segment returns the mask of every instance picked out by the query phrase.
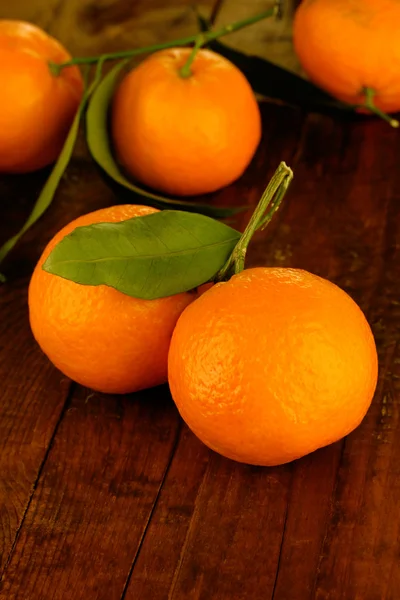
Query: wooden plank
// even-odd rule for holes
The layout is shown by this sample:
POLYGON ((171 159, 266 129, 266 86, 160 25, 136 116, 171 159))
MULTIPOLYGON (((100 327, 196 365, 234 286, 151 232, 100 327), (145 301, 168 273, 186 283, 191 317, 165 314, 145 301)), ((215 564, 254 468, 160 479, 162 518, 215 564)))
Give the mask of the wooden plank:
MULTIPOLYGON (((380 380, 373 405, 361 427, 347 439, 342 457, 329 521, 322 550, 315 590, 315 598, 334 598, 338 597, 371 600, 382 598, 394 599, 400 597, 400 566, 399 562, 400 542, 400 520, 398 508, 400 500, 399 469, 400 444, 397 433, 400 421, 400 350, 399 346, 400 320, 398 293, 400 278, 400 257, 399 248, 400 222, 398 185, 399 179, 396 164, 400 143, 398 136, 390 136, 386 133, 385 137, 376 135, 365 148, 365 153, 381 167, 374 167, 374 181, 370 188, 364 188, 363 202, 384 214, 385 225, 382 234, 372 242, 379 251, 380 257, 377 280, 370 297, 368 314, 377 340, 380 363, 380 380), (385 147, 385 152, 381 153, 379 149, 385 147)), ((371 137, 381 125, 370 124, 371 137)), ((373 217, 368 210, 368 230, 373 217)))
MULTIPOLYGON (((389 203, 393 197, 393 177, 395 157, 398 151, 398 138, 395 132, 378 121, 359 123, 342 123, 327 118, 312 116, 305 131, 304 152, 297 166, 293 193, 284 207, 283 226, 275 240, 275 251, 281 265, 306 268, 337 282, 351 294, 367 313, 372 323, 378 321, 371 306, 379 288, 382 317, 386 320, 386 310, 396 289, 395 276, 390 278, 393 288, 382 295, 380 284, 385 264, 387 228, 394 218, 388 212, 389 203), (383 146, 386 150, 385 155, 380 150, 383 146)), ((373 511, 376 521, 386 520, 390 511, 391 526, 396 531, 398 517, 393 506, 380 509, 370 500, 372 493, 363 492, 363 481, 379 433, 377 429, 382 403, 382 391, 379 391, 363 424, 346 441, 327 448, 295 464, 293 485, 274 596, 275 600, 315 598, 384 598, 384 578, 379 577, 374 556, 365 557, 364 570, 355 571, 356 558, 344 530, 337 529, 337 521, 344 512, 347 526, 351 532, 362 514, 360 504, 349 514, 354 497, 365 502, 367 512, 373 511), (341 578, 346 570, 352 573, 352 587, 341 585, 341 578), (315 580, 320 569, 327 569, 318 586, 319 595, 315 596, 315 580), (338 502, 339 489, 346 490, 348 495, 339 509, 338 502), (368 583, 373 571, 373 580, 380 592, 374 593, 368 583), (329 568, 325 554, 329 555, 329 568)), ((390 564, 398 548, 392 537, 379 566, 390 564)), ((359 533, 366 545, 372 544, 373 531, 364 527, 359 533)), ((382 463, 378 477, 386 478, 388 465, 382 463)), ((392 488, 392 502, 400 500, 398 489, 392 488)), ((377 334, 378 346, 382 349, 385 345, 377 334)), ((375 481, 375 494, 380 485, 375 481)), ((358 552, 359 544, 352 546, 358 552)))
MULTIPOLYGON (((273 469, 253 468, 224 459, 209 451, 184 427, 184 433, 179 442, 127 589, 126 600, 164 600, 187 600, 194 598, 228 600, 263 597, 271 597, 276 575, 291 479, 291 466, 273 469)), ((237 219, 236 226, 243 227, 269 179, 282 158, 293 164, 298 153, 304 117, 297 111, 264 103, 262 110, 264 127, 263 141, 251 167, 235 185, 219 192, 219 200, 240 203, 247 200, 253 208, 237 219)), ((256 257, 261 260, 259 253, 265 252, 268 246, 265 232, 258 237, 256 257)), ((279 218, 273 226, 278 228, 279 218)))
MULTIPOLYGON (((347 270, 349 261, 354 260, 351 254, 335 257, 341 251, 347 214, 343 205, 349 192, 350 175, 360 150, 360 140, 353 140, 352 150, 354 154, 344 154, 349 124, 314 115, 308 118, 303 134, 302 150, 295 168, 295 179, 288 197, 283 206, 281 218, 282 226, 277 233, 270 251, 271 258, 276 265, 304 268, 331 279, 337 278, 347 270)), ((338 443, 294 463, 293 477, 277 576, 273 597, 283 599, 290 597, 294 600, 309 598, 313 583, 336 477, 342 444, 338 443)), ((368 253, 369 246, 363 250, 368 253)))
MULTIPOLYGON (((234 529, 239 510, 223 483, 227 495, 221 501, 215 480, 225 481, 221 462, 216 472, 211 460, 195 504, 180 517, 177 536, 179 541, 187 533, 179 555, 176 544, 173 549, 156 542, 159 523, 162 518, 167 519, 177 501, 179 487, 174 474, 174 484, 167 478, 128 588, 127 597, 159 598, 166 597, 176 600, 187 598, 255 598, 256 581, 263 581, 263 597, 303 599, 313 598, 315 579, 337 489, 337 475, 344 444, 340 442, 277 471, 280 477, 282 469, 291 469, 292 481, 287 474, 278 500, 265 489, 265 502, 280 503, 280 527, 285 531, 266 538, 269 560, 260 565, 254 521, 269 523, 267 515, 247 514, 247 539, 227 538, 227 530, 234 529), (171 566, 174 553, 175 574, 171 584, 171 566), (255 558, 250 567, 245 558, 249 554, 255 558), (230 548, 231 539, 238 540, 234 552, 230 548), (220 523, 221 516, 225 510, 228 517, 220 523), (280 564, 276 582, 271 581, 280 564), (222 540, 213 537, 216 529, 222 540), (212 560, 207 558, 207 552, 212 554, 212 560), (245 571, 245 583, 240 579, 245 571)), ((398 152, 396 132, 375 120, 359 123, 344 122, 326 117, 309 116, 294 162, 295 180, 272 235, 260 234, 250 252, 249 264, 273 264, 306 268, 339 283, 368 311, 384 267, 385 232, 391 217, 387 211, 392 192, 391 175, 398 152), (386 147, 389 161, 376 148, 386 147)), ((338 590, 331 569, 326 575, 325 585, 331 585, 330 595, 320 594, 321 598, 355 598, 351 590, 338 590)), ((392 514, 394 528, 382 564, 391 564, 396 552, 397 515, 392 514)), ((364 423, 349 439, 365 439, 364 427, 371 435, 371 419, 375 424, 374 409, 380 405, 376 401, 364 423)), ((357 451, 354 456, 353 493, 359 494, 361 483, 355 473, 367 467, 357 451)), ((393 479, 397 471, 392 461, 392 490, 387 503, 393 512, 399 499, 393 479)), ((268 141, 268 123, 277 123, 272 107, 263 106, 268 141)), ((393 563, 391 597, 395 598, 398 590, 397 564, 393 563)), ((187 452, 179 444, 171 468, 171 474, 187 452)), ((239 466, 230 473, 233 481, 244 476, 239 466)), ((343 552, 341 548, 331 558, 334 565, 343 552)), ((367 438, 372 445, 380 434, 376 432, 367 438)), ((290 130, 278 122, 276 132, 290 130)), ((329 548, 333 538, 327 537, 325 553, 329 548)), ((366 582, 362 598, 369 598, 366 582)), ((392 308, 398 318, 396 299, 392 308)), ((346 485, 352 490, 350 474, 346 485)), ((379 476, 386 477, 384 465, 379 476)), ((376 566, 375 585, 379 582, 376 566)), ((291 113, 281 109, 286 118, 291 113)), ((268 147, 265 140, 262 152, 268 147)), ((273 136, 270 144, 275 148, 273 136)), ((258 184, 253 182, 253 192, 258 184)), ((341 467, 347 473, 347 465, 341 467)), ((246 480, 243 487, 250 485, 246 480)))
MULTIPOLYGON (((77 216, 113 202, 113 195, 102 180, 96 168, 87 158, 83 142, 77 147, 76 157, 63 180, 53 206, 40 221, 27 233, 0 268, 8 277, 7 283, 0 286, 0 375, 2 383, 0 409, 0 576, 4 567, 33 492, 35 483, 46 455, 46 451, 68 395, 69 383, 63 375, 53 368, 36 344, 30 331, 27 306, 27 288, 30 274, 46 243, 62 226, 77 216)), ((1 176, 0 181, 0 244, 17 231, 25 220, 45 180, 48 170, 24 176, 1 176)))
MULTIPOLYGON (((0 572, 8 564, 2 583, 1 598, 13 598, 16 594, 25 598, 62 597, 69 593, 68 571, 77 576, 77 598, 100 597, 96 582, 96 563, 91 563, 91 544, 99 550, 99 564, 104 565, 104 577, 111 579, 119 542, 129 547, 113 587, 115 594, 119 598, 169 459, 178 422, 176 411, 166 411, 159 428, 148 425, 150 412, 128 407, 120 425, 110 421, 106 398, 88 406, 83 404, 89 393, 79 389, 60 427, 61 439, 57 436, 49 462, 44 465, 53 435, 62 415, 70 383, 50 365, 33 340, 28 324, 26 299, 29 276, 45 244, 63 225, 79 215, 118 202, 88 155, 84 141, 81 135, 72 163, 63 179, 53 205, 43 218, 23 238, 3 266, 9 282, 0 288, 0 373, 2 380, 0 411, 0 572), (110 481, 106 496, 95 484, 96 477, 103 477, 103 470, 117 478, 110 481), (135 437, 142 450, 125 436, 134 430, 136 419, 140 419, 145 429, 135 437), (133 519, 138 511, 138 519, 126 534, 118 511, 133 519), (80 552, 93 570, 83 573, 73 557, 80 552), (94 504, 92 516, 84 511, 83 504, 92 491, 94 504), (123 437, 124 447, 117 448, 109 436, 111 431, 123 437), (124 466, 127 460, 131 473, 138 472, 139 481, 133 484, 124 466), (86 432, 79 429, 86 415, 93 426, 86 432), (65 577, 57 566, 57 559, 66 560, 65 577), (53 580, 52 568, 55 582, 60 577, 59 587, 50 590, 48 577, 53 580), (82 443, 98 442, 103 454, 94 446, 87 450, 82 443), (12 560, 8 562, 17 532, 19 536, 12 560), (136 487, 142 482, 146 496, 144 501, 136 487), (104 537, 104 523, 109 521, 108 536, 104 537), (94 455, 92 462, 84 463, 91 451, 94 455), (152 427, 156 429, 156 440, 151 440, 152 427), (146 458, 150 444, 153 459, 146 458), (115 456, 115 470, 108 463, 115 456), (35 480, 44 469, 40 484, 35 480), (74 436, 80 430, 82 442, 74 436), (70 525, 77 534, 70 537, 70 525), (30 504, 37 485, 35 501, 30 504), (82 469, 87 479, 80 479, 82 469), (149 477, 149 483, 139 478, 149 477)), ((171 6, 168 18, 156 11, 160 1, 141 3, 138 14, 133 11, 130 19, 126 2, 96 3, 76 1, 67 3, 44 1, 39 3, 16 2, 15 10, 7 3, 0 6, 10 11, 5 16, 34 20, 59 38, 77 54, 132 47, 132 37, 138 45, 155 35, 159 41, 172 36, 196 30, 194 15, 181 0, 171 6), (108 28, 110 13, 119 10, 120 24, 108 28), (157 29, 151 32, 156 13, 160 18, 157 29), (82 20, 86 10, 86 27, 82 20)), ((31 175, 0 177, 0 244, 17 230, 24 221, 48 174, 49 169, 31 175)), ((104 590, 106 600, 113 596, 104 590)))
MULTIPOLYGON (((55 371, 38 349, 30 331, 27 312, 27 293, 28 275, 32 270, 46 238, 46 226, 34 229, 36 234, 41 231, 35 242, 31 231, 14 254, 13 260, 4 265, 4 271, 9 277, 8 283, 0 286, 0 376, 2 383, 0 409, 0 577, 9 557, 17 533, 20 527, 33 493, 36 480, 45 460, 47 450, 62 412, 69 388, 69 382, 59 373, 55 371)), ((25 219, 35 198, 45 180, 46 170, 23 177, 17 176, 1 176, 0 181, 0 244, 16 231, 25 219)), ((50 1, 47 7, 49 22, 53 14, 54 5, 50 1)), ((47 222, 47 227, 51 230, 55 223, 50 216, 47 222)), ((19 18, 18 9, 14 16, 19 18)), ((6 8, 3 1, 1 9, 6 8)))
MULTIPOLYGON (((53 367, 39 349, 31 333, 28 320, 27 289, 30 274, 46 243, 62 226, 80 214, 111 203, 113 196, 99 176, 95 166, 80 158, 79 154, 65 177, 53 206, 37 225, 28 232, 2 266, 2 270, 8 277, 7 283, 0 286, 0 375, 2 383, 0 413, 0 575, 5 564, 15 536, 20 526, 34 489, 35 482, 46 455, 46 451, 68 395, 69 381, 53 367)), ((1 177, 0 182, 2 201, 0 208, 0 244, 18 229, 24 221, 45 179, 46 173, 41 172, 23 177, 1 177)))
MULTIPOLYGON (((120 598, 148 598, 240 600, 259 596, 278 599, 337 598, 370 600, 400 597, 398 486, 399 355, 398 246, 399 225, 396 162, 399 151, 398 134, 381 122, 350 123, 311 115, 303 131, 303 115, 288 109, 263 105, 264 138, 254 162, 242 180, 215 195, 225 204, 248 202, 254 206, 273 169, 282 157, 295 169, 295 182, 287 201, 266 233, 257 234, 247 264, 272 264, 303 267, 334 280, 347 289, 368 313, 377 337, 382 368, 379 390, 370 412, 361 427, 346 440, 284 468, 254 469, 227 461, 208 451, 184 428, 170 467, 178 424, 177 415, 164 392, 155 391, 161 406, 152 408, 152 392, 131 402, 94 395, 79 388, 61 422, 44 468, 43 464, 53 431, 59 421, 68 386, 35 349, 26 320, 26 278, 43 244, 62 224, 81 212, 110 203, 113 197, 96 174, 81 145, 71 173, 75 179, 66 178, 56 204, 39 226, 29 233, 8 262, 8 272, 15 281, 0 289, 0 340, 5 399, 0 406, 0 474, 6 473, 7 488, 0 491, 3 556, 7 555, 25 513, 25 519, 0 592, 0 598, 120 598), (37 472, 44 469, 28 510, 37 472), (138 428, 152 425, 151 437, 138 428), (21 326, 23 332, 12 338, 11 333, 21 326)), ((67 41, 88 54, 109 47, 117 50, 136 22, 157 21, 158 16, 130 18, 118 2, 93 5, 82 18, 82 4, 62 4, 55 24, 67 41), (80 22, 83 29, 74 42, 73 23, 80 22), (97 14, 98 28, 91 21, 90 14, 97 14)), ((34 194, 28 185, 40 186, 40 174, 24 179, 0 180, 5 198, 0 214, 17 223, 25 214, 34 194)), ((250 213, 239 216, 237 223, 242 228, 250 213)), ((0 218, 0 237, 5 234, 4 218, 0 218)))
POLYGON ((210 459, 210 452, 184 425, 177 447, 176 456, 173 460, 146 534, 139 554, 133 569, 132 576, 126 593, 125 600, 163 600, 168 597, 180 559, 194 516, 210 459))
POLYGON ((293 467, 293 475, 285 525, 275 583, 272 598, 283 600, 289 597, 293 600, 311 599, 316 567, 318 563, 323 534, 327 520, 340 457, 341 443, 322 449, 296 462, 293 467))
POLYGON ((290 479, 290 467, 274 469, 254 468, 232 462, 210 452, 209 463, 203 479, 198 480, 197 467, 195 478, 197 497, 187 505, 177 504, 181 499, 180 489, 187 486, 185 478, 186 460, 200 443, 190 433, 190 439, 179 445, 136 566, 126 596, 128 600, 157 598, 189 599, 193 598, 222 599, 257 598, 257 592, 268 598, 273 587, 285 515, 285 510, 290 479), (161 536, 165 528, 168 538, 173 537, 174 542, 164 542, 161 536), (163 520, 171 524, 161 529, 160 524, 163 520), (268 552, 264 549, 268 539, 268 552))
POLYGON ((291 466, 266 469, 236 464, 214 454, 197 503, 196 510, 170 592, 170 597, 176 599, 193 598, 228 599, 255 598, 259 595, 266 598, 270 597, 274 582, 284 522, 290 478, 291 466))
MULTIPOLYGON (((73 159, 61 182, 52 205, 39 221, 26 233, 6 259, 0 269, 8 278, 7 288, 24 277, 26 285, 36 263, 46 244, 61 227, 80 215, 116 202, 115 197, 104 181, 97 168, 88 156, 82 135, 76 147, 73 159)), ((0 206, 0 244, 17 232, 26 219, 49 172, 49 168, 39 172, 22 176, 1 176, 0 181, 0 192, 2 199, 0 206)), ((0 294, 7 287, 1 286, 0 294)))
POLYGON ((46 451, 54 430, 60 417, 69 386, 68 382, 55 372, 43 355, 38 351, 29 329, 26 306, 26 279, 13 286, 3 286, 0 290, 0 371, 1 388, 0 413, 0 575, 6 563, 15 538, 34 490, 34 484, 46 455, 46 451))
MULTIPOLYGON (((68 395, 69 381, 49 363, 36 344, 31 333, 28 320, 27 293, 29 275, 47 240, 64 224, 79 215, 111 202, 112 195, 101 182, 99 186, 90 185, 90 172, 95 173, 94 167, 83 169, 83 165, 78 163, 70 172, 59 193, 55 205, 37 226, 29 231, 4 265, 4 271, 9 279, 7 283, 0 286, 0 373, 2 384, 0 410, 0 569, 1 573, 33 492, 35 483, 46 455, 46 451, 68 395), (85 171, 86 178, 77 191, 75 175, 80 171, 85 171)), ((29 185, 30 181, 39 182, 42 176, 38 174, 18 181, 13 178, 8 182, 3 178, 1 187, 4 191, 4 201, 0 209, 0 241, 5 240, 25 219, 37 188, 29 185)))
POLYGON ((77 600, 89 598, 116 600, 121 597, 128 574, 165 473, 178 429, 178 421, 175 409, 166 394, 157 389, 127 397, 104 396, 79 387, 62 420, 45 465, 2 582, 2 598, 57 599, 73 598, 77 600))

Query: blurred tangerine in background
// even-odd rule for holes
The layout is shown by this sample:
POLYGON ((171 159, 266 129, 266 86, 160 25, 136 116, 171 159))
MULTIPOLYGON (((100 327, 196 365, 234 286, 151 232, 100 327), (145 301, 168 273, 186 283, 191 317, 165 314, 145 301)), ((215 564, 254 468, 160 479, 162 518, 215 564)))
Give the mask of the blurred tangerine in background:
MULTIPOLYGON (((303 69, 312 81, 338 99, 353 105, 364 105, 372 110, 374 106, 387 113, 400 112, 400 79, 399 75, 400 49, 399 24, 400 20, 400 3, 396 0, 317 0, 304 0, 297 9, 293 25, 294 47, 303 69)), ((391 124, 398 127, 397 121, 393 120, 391 124)))
POLYGON ((0 99, 0 172, 11 173, 25 173, 39 169, 55 161, 60 152, 82 96, 83 83, 81 74, 77 66, 64 68, 59 75, 54 75, 49 67, 49 62, 62 63, 72 58, 60 43, 36 26, 29 23, 13 20, 0 20, 0 78, 3 83, 0 99))

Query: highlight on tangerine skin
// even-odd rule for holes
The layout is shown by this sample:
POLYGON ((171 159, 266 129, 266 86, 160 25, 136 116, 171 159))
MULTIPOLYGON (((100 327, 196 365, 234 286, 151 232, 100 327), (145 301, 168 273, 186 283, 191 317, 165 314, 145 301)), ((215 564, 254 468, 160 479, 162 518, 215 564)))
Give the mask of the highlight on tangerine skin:
POLYGON ((377 380, 377 355, 373 335, 366 319, 359 307, 343 290, 326 280, 298 269, 254 268, 233 276, 229 282, 217 284, 186 308, 180 317, 173 333, 169 354, 169 383, 173 398, 182 417, 192 431, 209 447, 226 457, 249 464, 269 466, 286 463, 341 439, 360 424, 373 398, 377 380))

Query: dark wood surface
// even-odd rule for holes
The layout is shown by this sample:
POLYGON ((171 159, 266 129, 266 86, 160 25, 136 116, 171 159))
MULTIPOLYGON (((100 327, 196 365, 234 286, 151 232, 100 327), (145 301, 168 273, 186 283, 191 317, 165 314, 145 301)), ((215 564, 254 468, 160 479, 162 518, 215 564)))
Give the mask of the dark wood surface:
MULTIPOLYGON (((43 356, 30 334, 27 313, 27 283, 43 246, 61 226, 80 214, 117 202, 90 160, 82 138, 50 210, 23 238, 3 266, 9 280, 0 290, 0 600, 246 600, 400 600, 400 347, 400 134, 381 121, 331 118, 262 102, 263 140, 252 164, 240 181, 214 195, 217 202, 255 205, 273 170, 283 158, 295 171, 295 180, 284 205, 267 231, 257 234, 250 251, 248 265, 273 265, 301 267, 328 278, 345 288, 365 311, 376 335, 380 362, 380 378, 373 404, 361 426, 344 440, 293 463, 276 468, 256 468, 231 462, 206 449, 182 423, 165 386, 127 397, 95 394, 68 381, 43 356)), ((196 29, 189 0, 94 1, 90 0, 0 0, 0 16, 31 20, 55 35, 77 55, 111 51, 184 35, 196 29)), ((0 178, 0 244, 22 224, 46 177, 46 171, 30 175, 0 178)), ((234 44, 297 69, 290 47, 290 13, 277 32, 257 24, 257 33, 236 34, 234 44)), ((242 17, 245 10, 255 12, 269 4, 260 0, 248 4, 232 0, 217 3, 203 0, 200 7, 220 23, 242 17)), ((243 228, 251 211, 239 217, 236 226, 243 228)))

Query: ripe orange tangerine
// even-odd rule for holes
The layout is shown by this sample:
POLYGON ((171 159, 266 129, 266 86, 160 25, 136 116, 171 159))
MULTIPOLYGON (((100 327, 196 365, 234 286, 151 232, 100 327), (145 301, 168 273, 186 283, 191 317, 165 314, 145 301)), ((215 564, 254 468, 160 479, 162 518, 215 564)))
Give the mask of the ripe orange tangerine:
MULTIPOLYGON (((398 25, 400 18, 400 3, 396 0, 326 0, 303 0, 297 9, 294 21, 294 47, 302 65, 311 80, 337 98, 351 104, 367 105, 372 104, 385 113, 400 111, 400 80, 398 74, 398 64, 400 56, 400 39, 398 33, 398 25)), ((398 126, 398 122, 392 119, 392 125, 398 126)))
POLYGON ((29 287, 29 314, 32 331, 40 347, 57 368, 73 380, 95 390, 110 393, 127 393, 158 385, 167 382, 167 359, 170 340, 177 320, 183 309, 197 297, 196 293, 184 293, 155 300, 145 300, 133 298, 105 285, 95 286, 81 285, 46 272, 41 267, 56 244, 65 236, 77 227, 103 222, 116 222, 156 212, 154 208, 134 205, 119 205, 98 210, 80 217, 59 231, 46 247, 33 273, 29 287))
POLYGON ((173 333, 169 354, 169 382, 172 395, 182 417, 194 433, 210 448, 231 459, 256 465, 277 465, 291 461, 342 438, 359 425, 370 405, 377 383, 377 355, 373 335, 364 315, 357 305, 343 290, 326 280, 301 270, 278 268, 255 268, 243 271, 227 282, 215 285, 184 310, 173 333))
POLYGON ((59 154, 75 114, 83 92, 83 83, 79 69, 74 66, 63 69, 58 77, 52 74, 49 67, 49 62, 62 63, 72 58, 62 45, 55 39, 34 25, 22 21, 0 20, 0 78, 4 82, 0 100, 0 172, 13 173, 24 173, 36 170, 54 161, 59 154))
POLYGON ((199 50, 191 67, 192 75, 184 78, 180 73, 191 52, 190 48, 172 48, 152 54, 124 77, 116 91, 112 107, 112 135, 116 154, 126 171, 139 181, 150 187, 172 195, 190 196, 214 191, 233 182, 242 174, 252 159, 261 137, 261 122, 259 108, 249 83, 237 67, 221 56, 209 50, 199 50))

